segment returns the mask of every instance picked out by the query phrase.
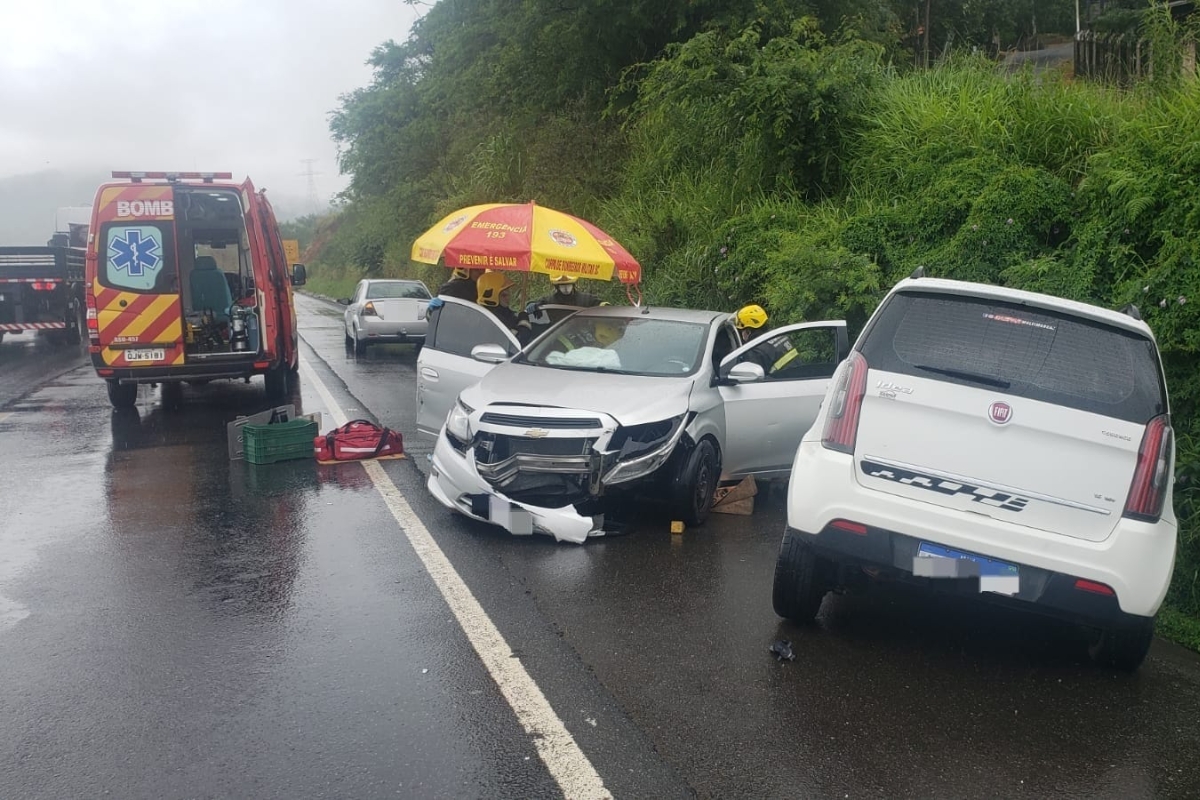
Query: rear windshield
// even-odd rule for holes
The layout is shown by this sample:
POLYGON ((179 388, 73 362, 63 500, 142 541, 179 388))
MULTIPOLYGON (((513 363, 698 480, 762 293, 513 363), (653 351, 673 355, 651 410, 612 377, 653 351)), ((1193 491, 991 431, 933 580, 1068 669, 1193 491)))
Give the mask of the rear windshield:
POLYGON ((423 284, 404 282, 373 282, 368 284, 366 299, 431 299, 428 291, 423 284))
POLYGON ((1143 424, 1166 410, 1165 395, 1155 345, 1141 335, 1070 315, 991 300, 932 293, 903 293, 892 296, 867 334, 860 350, 871 368, 989 389, 1143 424))

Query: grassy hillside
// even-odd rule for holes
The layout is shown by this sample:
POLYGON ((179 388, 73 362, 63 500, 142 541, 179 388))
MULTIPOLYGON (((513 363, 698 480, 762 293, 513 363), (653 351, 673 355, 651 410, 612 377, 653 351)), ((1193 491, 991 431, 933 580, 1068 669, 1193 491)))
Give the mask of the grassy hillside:
POLYGON ((1175 506, 1181 520, 1179 559, 1162 630, 1178 640, 1200 646, 1200 540, 1197 481, 1200 477, 1200 314, 1194 292, 1200 284, 1200 83, 1181 79, 1173 48, 1180 32, 1159 17, 1154 83, 1129 91, 1079 83, 1056 73, 1006 72, 981 56, 949 55, 929 71, 899 68, 887 44, 832 28, 815 17, 757 19, 750 16, 722 26, 692 25, 659 56, 622 67, 602 98, 586 91, 552 105, 510 104, 495 113, 478 104, 471 122, 439 89, 436 60, 401 48, 378 53, 379 82, 348 102, 339 129, 355 149, 348 165, 357 180, 347 208, 328 225, 315 262, 314 285, 336 287, 365 274, 418 276, 435 286, 445 271, 409 262, 411 241, 440 214, 470 202, 536 200, 593 219, 625 244, 643 263, 648 301, 732 310, 751 300, 766 305, 774 324, 839 316, 860 326, 889 286, 920 265, 930 274, 1031 289, 1114 307, 1135 302, 1161 341, 1179 450, 1175 506))

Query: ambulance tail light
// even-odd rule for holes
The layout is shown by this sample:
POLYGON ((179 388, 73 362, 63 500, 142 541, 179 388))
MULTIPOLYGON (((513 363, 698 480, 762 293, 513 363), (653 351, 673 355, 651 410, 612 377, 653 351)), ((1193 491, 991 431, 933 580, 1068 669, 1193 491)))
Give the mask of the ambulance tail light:
POLYGON ((89 293, 86 297, 86 326, 87 326, 90 345, 95 346, 99 346, 99 334, 98 317, 95 300, 94 296, 89 293))

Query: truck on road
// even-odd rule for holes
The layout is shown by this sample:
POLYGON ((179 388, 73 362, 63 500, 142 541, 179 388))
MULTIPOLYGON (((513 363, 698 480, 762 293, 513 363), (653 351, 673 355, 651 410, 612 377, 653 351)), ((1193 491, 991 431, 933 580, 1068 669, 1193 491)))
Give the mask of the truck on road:
POLYGON ((16 247, 12 246, 0 247, 0 341, 11 335, 42 335, 53 344, 78 344, 86 322, 84 312, 85 253, 88 226, 71 224, 67 232, 56 232, 45 246, 16 247))

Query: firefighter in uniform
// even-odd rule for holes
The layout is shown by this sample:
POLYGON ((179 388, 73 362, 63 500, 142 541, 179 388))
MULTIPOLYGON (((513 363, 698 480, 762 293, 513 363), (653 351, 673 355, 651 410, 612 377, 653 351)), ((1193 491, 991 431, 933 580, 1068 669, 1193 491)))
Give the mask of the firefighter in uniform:
POLYGON ((477 280, 480 270, 470 270, 462 267, 453 269, 451 278, 440 286, 436 295, 452 297, 472 302, 477 302, 477 280))
POLYGON ((532 339, 533 330, 528 315, 524 313, 518 314, 509 307, 510 299, 510 290, 514 284, 501 272, 486 272, 476 280, 477 291, 476 302, 487 309, 517 338, 522 347, 532 339))
POLYGON ((537 301, 537 305, 557 305, 583 307, 594 307, 602 304, 599 298, 589 293, 578 291, 576 285, 578 278, 569 275, 561 274, 552 277, 550 281, 554 288, 551 293, 537 301))
MULTIPOLYGON (((765 336, 770 331, 766 324, 769 318, 766 312, 760 305, 752 304, 742 308, 735 314, 735 326, 738 330, 742 345, 765 336)), ((769 375, 781 366, 780 360, 788 356, 786 340, 779 344, 763 340, 761 344, 747 351, 741 358, 742 363, 755 363, 762 367, 765 375, 769 375)))

